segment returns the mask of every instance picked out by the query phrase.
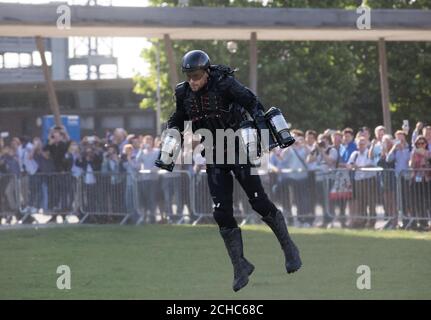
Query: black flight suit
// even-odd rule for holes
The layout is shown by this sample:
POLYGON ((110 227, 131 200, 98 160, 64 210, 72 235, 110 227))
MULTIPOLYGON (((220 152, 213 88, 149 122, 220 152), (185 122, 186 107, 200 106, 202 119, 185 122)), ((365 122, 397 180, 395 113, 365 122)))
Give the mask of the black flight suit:
MULTIPOLYGON (((233 216, 233 174, 247 194, 252 208, 262 216, 262 220, 268 224, 278 239, 285 256, 285 266, 288 273, 296 272, 302 265, 298 249, 290 237, 282 214, 268 198, 262 186, 259 176, 250 174, 251 164, 240 164, 238 160, 239 145, 237 142, 233 151, 230 146, 224 145, 225 157, 224 164, 207 164, 207 173, 210 192, 215 205, 213 215, 220 229, 220 233, 225 243, 234 271, 233 290, 237 291, 247 285, 250 276, 254 270, 254 266, 244 257, 241 230, 233 216), (234 164, 227 164, 226 160, 228 152, 235 152, 236 157, 234 164)), ((193 132, 201 128, 209 129, 213 135, 213 143, 216 144, 215 134, 217 129, 231 129, 235 131, 239 128, 242 121, 247 119, 247 113, 253 118, 258 118, 259 110, 263 111, 263 107, 253 93, 234 78, 232 70, 224 66, 210 66, 209 71, 209 76, 207 84, 197 92, 192 91, 187 82, 178 84, 175 91, 176 103, 176 111, 168 121, 168 128, 177 127, 180 132, 184 132, 184 121, 192 121, 192 128, 193 132)))
MULTIPOLYGON (((252 117, 258 109, 264 110, 257 98, 250 90, 235 79, 230 68, 223 66, 211 66, 207 84, 197 92, 193 92, 186 81, 177 85, 175 92, 176 104, 176 110, 168 121, 168 128, 177 127, 180 132, 184 132, 184 121, 192 121, 192 128, 193 132, 201 128, 209 129, 213 134, 213 140, 215 145, 215 129, 229 129, 237 130, 242 120, 246 120, 245 111, 247 111, 252 117)), ((259 176, 250 174, 251 164, 238 164, 238 153, 239 145, 237 140, 235 147, 235 164, 227 164, 226 157, 227 150, 225 145, 225 164, 216 164, 214 151, 214 164, 207 164, 207 175, 210 191, 214 204, 214 217, 220 228, 237 228, 237 223, 233 216, 233 174, 246 193, 253 209, 263 217, 278 210, 269 199, 263 188, 259 176)))

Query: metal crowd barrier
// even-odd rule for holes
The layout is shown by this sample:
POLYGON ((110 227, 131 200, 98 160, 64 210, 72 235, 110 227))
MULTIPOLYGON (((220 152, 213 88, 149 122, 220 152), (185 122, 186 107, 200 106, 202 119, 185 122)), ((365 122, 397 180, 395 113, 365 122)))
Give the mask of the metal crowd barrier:
MULTIPOLYGON (((276 173, 269 173, 270 179, 272 183, 271 193, 267 193, 271 197, 278 208, 283 211, 289 225, 313 225, 316 218, 316 209, 315 211, 317 184, 316 186, 317 177, 321 178, 320 173, 314 171, 298 170, 284 169, 276 173)), ((317 211, 321 213, 322 209, 317 211)))
MULTIPOLYGON (((234 216, 242 221, 238 224, 241 226, 245 224, 250 223, 258 224, 262 223, 261 218, 252 208, 249 202, 249 200, 245 192, 242 188, 238 181, 234 178, 233 198, 234 206, 234 216)), ((260 177, 263 188, 266 193, 270 198, 271 188, 271 175, 268 175, 267 171, 257 170, 256 174, 260 177)))
MULTIPOLYGON (((195 225, 201 221, 209 218, 212 222, 214 204, 212 200, 207 181, 207 174, 205 170, 201 170, 193 175, 194 184, 193 182, 194 189, 192 192, 193 197, 194 211, 197 217, 197 218, 192 224, 195 225)), ((260 221, 256 213, 252 208, 244 191, 237 180, 233 176, 233 211, 234 217, 240 220, 240 225, 243 225, 247 223, 259 223, 260 221)), ((264 188, 267 193, 270 192, 271 186, 270 177, 262 173, 259 173, 264 188)))
POLYGON ((326 173, 326 192, 328 192, 328 198, 327 207, 325 208, 324 223, 333 223, 338 221, 342 227, 347 226, 353 228, 374 227, 377 221, 387 221, 386 225, 397 223, 398 212, 396 200, 397 184, 396 175, 395 171, 391 169, 373 168, 362 168, 354 170, 341 169, 333 170, 326 173))
MULTIPOLYGON (((424 180, 413 184, 411 176, 414 170, 409 170, 399 175, 393 169, 371 168, 362 168, 354 170, 341 169, 324 171, 284 170, 280 172, 261 175, 261 181, 268 195, 278 208, 282 210, 289 224, 307 226, 320 223, 326 226, 338 223, 343 227, 360 228, 367 227, 374 228, 377 222, 383 222, 384 228, 395 227, 401 219, 408 223, 407 228, 413 221, 421 221, 429 223, 431 211, 431 183, 424 180)), ((195 187, 198 192, 193 192, 195 199, 194 204, 198 215, 198 219, 195 224, 205 217, 212 217, 213 205, 206 180, 206 175, 204 171, 195 175, 195 187)), ((234 179, 234 216, 242 220, 241 224, 260 221, 254 219, 255 214, 248 202, 248 198, 234 179)))
POLYGON ((192 183, 191 172, 184 170, 177 170, 170 172, 163 170, 154 171, 146 170, 141 170, 136 174, 135 179, 136 200, 135 205, 138 216, 139 214, 138 224, 142 222, 153 223, 157 221, 180 224, 185 222, 186 218, 193 219, 194 214, 192 202, 192 183))
POLYGON ((21 176, 18 180, 19 181, 20 201, 20 211, 22 215, 21 223, 26 221, 31 214, 38 213, 42 213, 46 215, 55 215, 78 214, 79 204, 79 194, 78 189, 79 187, 78 178, 73 177, 71 173, 55 173, 45 174, 35 173, 37 174, 21 176))
MULTIPOLYGON (((213 220, 213 203, 209 190, 205 171, 194 173, 184 170, 175 171, 171 173, 162 170, 154 172, 144 170, 131 175, 125 173, 117 174, 96 172, 75 177, 69 173, 28 175, 21 177, 9 174, 0 174, 0 218, 5 219, 14 216, 22 222, 35 212, 27 208, 41 209, 45 215, 61 215, 74 214, 81 218, 79 223, 84 223, 90 216, 97 222, 111 222, 119 217, 121 225, 135 218, 134 223, 153 223, 158 221, 174 223, 198 223, 205 219, 213 220)), ((426 227, 431 220, 431 169, 417 170, 405 170, 399 173, 392 169, 370 168, 364 168, 356 170, 341 169, 325 171, 282 170, 276 173, 266 173, 260 175, 265 191, 278 208, 284 212, 289 224, 310 225, 317 224, 332 225, 337 224, 354 228, 373 227, 378 223, 384 222, 385 227, 395 227, 401 220, 407 228, 417 223, 426 227)), ((248 199, 238 182, 234 179, 233 199, 234 215, 242 225, 248 223, 259 223, 260 219, 250 206, 248 199)))
POLYGON ((206 170, 201 170, 193 175, 193 184, 192 194, 193 206, 193 210, 197 218, 193 223, 194 226, 206 217, 212 218, 213 206, 214 205, 209 191, 209 186, 208 186, 206 170))
POLYGON ((96 216, 98 221, 103 223, 110 222, 116 217, 122 217, 120 224, 124 224, 134 213, 136 200, 136 196, 135 177, 124 173, 108 173, 95 172, 88 174, 84 174, 79 178, 80 189, 80 211, 83 216, 79 223, 83 223, 91 216, 96 216))
POLYGON ((410 169, 401 171, 398 177, 399 187, 398 193, 399 197, 400 219, 402 219, 404 224, 409 227, 416 222, 422 226, 427 226, 428 222, 431 221, 431 169, 410 169))

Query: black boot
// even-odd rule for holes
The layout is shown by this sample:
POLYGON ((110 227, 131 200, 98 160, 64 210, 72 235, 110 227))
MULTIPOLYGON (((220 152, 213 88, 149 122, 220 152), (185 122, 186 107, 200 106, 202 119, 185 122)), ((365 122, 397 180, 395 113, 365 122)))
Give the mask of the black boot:
POLYGON ((272 230, 276 236, 280 244, 285 256, 285 265, 287 273, 292 273, 300 269, 302 263, 300 258, 299 251, 291 238, 290 238, 285 221, 281 211, 277 210, 276 212, 272 212, 268 215, 262 218, 263 221, 267 223, 272 230))
POLYGON ((243 245, 241 233, 241 228, 221 228, 220 233, 223 239, 233 266, 234 272, 233 289, 235 292, 246 286, 249 280, 248 276, 254 271, 254 266, 248 261, 244 258, 243 253, 243 245))

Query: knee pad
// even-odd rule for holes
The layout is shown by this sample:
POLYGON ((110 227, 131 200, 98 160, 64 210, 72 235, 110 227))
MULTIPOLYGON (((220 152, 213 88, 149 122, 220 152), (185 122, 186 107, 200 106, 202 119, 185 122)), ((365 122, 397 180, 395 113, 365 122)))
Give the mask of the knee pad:
POLYGON ((259 214, 262 216, 265 216, 272 212, 274 212, 278 210, 275 206, 268 198, 266 194, 264 193, 265 194, 260 194, 258 195, 254 198, 249 199, 249 202, 254 210, 259 214))

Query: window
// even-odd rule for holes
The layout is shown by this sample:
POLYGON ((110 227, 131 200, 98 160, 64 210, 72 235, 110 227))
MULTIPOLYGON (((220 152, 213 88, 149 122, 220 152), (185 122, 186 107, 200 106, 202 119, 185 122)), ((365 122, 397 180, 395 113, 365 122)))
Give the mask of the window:
POLYGON ((19 66, 22 67, 30 67, 32 63, 31 59, 31 55, 28 53, 20 53, 19 56, 19 66))
POLYGON ((124 120, 123 116, 106 116, 102 118, 101 123, 101 127, 104 129, 124 128, 124 120))
POLYGON ((61 92, 57 92, 57 95, 59 103, 62 109, 77 109, 77 106, 74 93, 69 91, 59 91, 61 92))
POLYGON ((19 53, 7 52, 4 55, 4 62, 5 68, 18 68, 19 66, 19 53))
POLYGON ((87 66, 85 65, 74 65, 69 67, 69 76, 71 80, 83 80, 87 79, 87 66))
POLYGON ((97 90, 96 93, 96 107, 102 109, 108 108, 112 109, 123 108, 124 106, 123 92, 119 89, 103 89, 101 90, 97 90))
POLYGON ((87 117, 81 117, 80 121, 80 125, 81 129, 86 130, 94 130, 95 126, 94 122, 94 118, 93 116, 89 116, 87 117))
POLYGON ((129 128, 132 129, 154 129, 155 127, 155 120, 151 113, 150 115, 144 116, 133 116, 129 117, 129 128))

